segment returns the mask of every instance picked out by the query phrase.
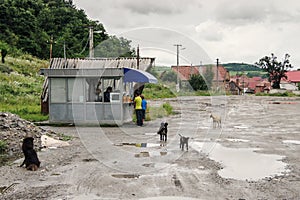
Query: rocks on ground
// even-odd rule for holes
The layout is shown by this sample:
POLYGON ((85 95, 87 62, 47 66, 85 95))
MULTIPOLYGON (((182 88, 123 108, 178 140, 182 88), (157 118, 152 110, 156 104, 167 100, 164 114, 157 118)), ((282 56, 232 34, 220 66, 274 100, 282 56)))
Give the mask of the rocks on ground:
POLYGON ((35 149, 39 150, 43 148, 41 139, 42 135, 56 136, 58 135, 54 132, 49 130, 45 130, 42 128, 35 125, 31 122, 28 121, 21 118, 17 115, 10 113, 0 112, 0 141, 1 141, 6 144, 6 147, 3 153, 9 156, 10 157, 17 157, 22 155, 22 151, 21 147, 22 143, 23 140, 26 135, 31 135, 34 139, 34 145, 35 149))

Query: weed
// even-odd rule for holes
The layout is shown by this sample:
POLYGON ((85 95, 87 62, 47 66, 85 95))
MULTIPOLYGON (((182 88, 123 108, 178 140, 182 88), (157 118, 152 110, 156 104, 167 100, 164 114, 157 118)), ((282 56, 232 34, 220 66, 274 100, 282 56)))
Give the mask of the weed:
POLYGON ((162 106, 167 113, 167 115, 169 115, 173 114, 173 107, 168 103, 164 103, 162 106))
POLYGON ((62 133, 58 134, 58 135, 60 139, 60 140, 64 141, 68 141, 72 139, 74 137, 66 135, 62 133))
POLYGON ((0 154, 2 154, 7 150, 8 146, 6 142, 7 141, 1 140, 0 141, 0 154))

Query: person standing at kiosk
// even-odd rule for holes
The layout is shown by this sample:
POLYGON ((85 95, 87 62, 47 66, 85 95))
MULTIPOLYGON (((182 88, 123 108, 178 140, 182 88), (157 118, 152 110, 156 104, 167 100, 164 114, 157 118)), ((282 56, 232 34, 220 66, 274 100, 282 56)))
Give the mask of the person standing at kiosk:
POLYGON ((134 99, 135 107, 136 116, 137 120, 137 124, 138 126, 142 126, 143 124, 143 119, 142 104, 142 98, 140 97, 140 93, 138 92, 137 91, 136 96, 134 99))
POLYGON ((110 86, 108 87, 107 87, 106 91, 104 93, 104 102, 110 102, 110 94, 112 91, 112 87, 110 86))

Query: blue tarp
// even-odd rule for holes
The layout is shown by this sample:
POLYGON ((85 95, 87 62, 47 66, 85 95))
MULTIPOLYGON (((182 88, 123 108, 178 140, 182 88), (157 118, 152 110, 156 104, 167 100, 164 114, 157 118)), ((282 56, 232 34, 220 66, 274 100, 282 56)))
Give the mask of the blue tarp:
POLYGON ((124 70, 124 82, 130 82, 147 83, 156 83, 158 82, 156 78, 151 74, 147 72, 140 70, 129 68, 123 68, 124 70))

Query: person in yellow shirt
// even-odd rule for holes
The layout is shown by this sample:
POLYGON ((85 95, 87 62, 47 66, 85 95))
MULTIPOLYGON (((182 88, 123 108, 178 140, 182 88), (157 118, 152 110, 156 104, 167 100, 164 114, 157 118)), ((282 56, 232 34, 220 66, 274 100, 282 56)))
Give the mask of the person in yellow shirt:
POLYGON ((136 116, 137 120, 137 124, 138 126, 142 126, 143 124, 143 118, 142 103, 142 98, 140 97, 140 93, 138 92, 137 91, 136 96, 134 99, 135 107, 136 116))

